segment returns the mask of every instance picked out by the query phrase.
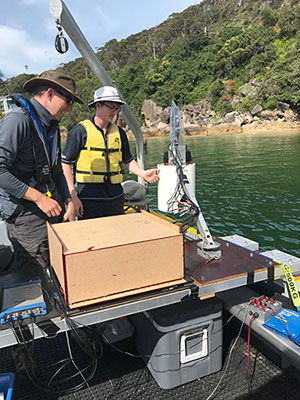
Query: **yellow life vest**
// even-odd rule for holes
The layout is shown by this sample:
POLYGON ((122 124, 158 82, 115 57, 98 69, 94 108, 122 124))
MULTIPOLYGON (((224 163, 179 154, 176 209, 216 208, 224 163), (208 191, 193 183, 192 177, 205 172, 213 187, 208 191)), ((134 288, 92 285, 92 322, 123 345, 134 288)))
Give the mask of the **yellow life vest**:
POLYGON ((122 171, 120 165, 122 161, 122 154, 121 150, 122 144, 119 130, 116 124, 111 123, 107 134, 107 141, 106 143, 101 133, 90 120, 86 120, 79 123, 86 129, 87 134, 87 138, 85 146, 81 151, 76 166, 76 181, 79 183, 102 183, 108 181, 114 184, 121 183, 123 179, 122 171))

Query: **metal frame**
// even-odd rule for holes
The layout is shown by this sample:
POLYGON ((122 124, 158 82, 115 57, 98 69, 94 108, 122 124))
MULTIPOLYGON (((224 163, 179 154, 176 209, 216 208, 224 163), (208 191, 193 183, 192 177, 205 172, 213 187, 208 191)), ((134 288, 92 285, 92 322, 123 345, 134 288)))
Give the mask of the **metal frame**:
MULTIPOLYGON (((155 295, 148 294, 147 297, 137 300, 128 301, 121 304, 110 306, 104 306, 95 311, 86 312, 80 311, 75 315, 69 317, 83 326, 99 323, 145 311, 173 304, 180 302, 185 297, 191 295, 191 289, 188 287, 180 287, 169 292, 155 295)), ((0 331, 0 348, 4 348, 13 345, 18 344, 11 329, 9 328, 0 331)), ((61 317, 56 317, 51 319, 60 329, 58 333, 64 332, 67 330, 65 322, 61 317)), ((34 326, 34 330, 32 334, 35 340, 44 337, 45 335, 38 327, 35 323, 34 326)), ((31 324, 28 324, 29 328, 31 328, 31 324)))
MULTIPOLYGON (((103 66, 78 26, 72 15, 62 0, 50 0, 50 10, 58 27, 62 27, 66 32, 81 54, 85 61, 102 84, 117 87, 103 66)), ((137 162, 140 167, 144 169, 144 144, 140 124, 132 111, 128 105, 124 104, 122 107, 122 115, 135 136, 137 145, 137 162)), ((139 177, 138 179, 141 184, 145 184, 144 180, 139 177)), ((121 99, 125 100, 121 93, 119 91, 121 99)))

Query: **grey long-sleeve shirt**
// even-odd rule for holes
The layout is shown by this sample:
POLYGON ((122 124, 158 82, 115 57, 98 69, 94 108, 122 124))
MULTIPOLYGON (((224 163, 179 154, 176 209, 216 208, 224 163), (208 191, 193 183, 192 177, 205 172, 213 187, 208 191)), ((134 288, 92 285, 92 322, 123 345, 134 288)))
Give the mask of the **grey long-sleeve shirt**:
MULTIPOLYGON (((20 200, 27 191, 30 181, 36 177, 36 168, 33 147, 32 135, 28 119, 20 107, 6 114, 0 124, 0 204, 4 215, 9 216, 13 213, 20 200)), ((52 197, 61 197, 63 201, 71 196, 70 195, 60 162, 61 157, 59 127, 57 121, 51 120, 51 115, 38 101, 32 98, 31 101, 37 112, 37 116, 42 124, 44 130, 46 146, 49 144, 51 135, 58 135, 58 147, 60 172, 54 176, 54 181, 57 193, 52 197)), ((41 212, 35 204, 30 204, 30 212, 41 212)), ((33 202, 27 202, 28 204, 33 202)))

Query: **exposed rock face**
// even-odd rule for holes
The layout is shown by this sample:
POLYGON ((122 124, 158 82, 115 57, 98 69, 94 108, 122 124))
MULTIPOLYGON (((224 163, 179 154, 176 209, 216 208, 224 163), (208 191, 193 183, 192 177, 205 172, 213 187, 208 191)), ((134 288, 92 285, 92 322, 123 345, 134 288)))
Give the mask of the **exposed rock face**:
POLYGON ((117 122, 117 125, 125 129, 127 124, 126 123, 126 122, 122 116, 120 115, 119 114, 116 124, 117 122))
POLYGON ((238 95, 242 97, 246 97, 250 94, 253 89, 253 86, 248 83, 247 83, 241 87, 238 91, 238 95))
POLYGON ((284 112, 283 119, 284 121, 289 122, 294 122, 299 121, 299 115, 293 112, 292 110, 288 109, 284 112))
POLYGON ((259 115, 262 111, 262 109, 261 105, 258 104, 252 109, 251 114, 253 116, 259 115))
POLYGON ((280 111, 284 112, 290 109, 290 108, 289 104, 282 102, 278 101, 277 106, 277 107, 280 111))
POLYGON ((253 79, 249 82, 240 87, 237 92, 233 97, 231 103, 233 106, 238 105, 242 103, 243 99, 247 98, 249 100, 255 99, 262 85, 261 81, 257 78, 258 79, 253 79))
POLYGON ((273 120, 274 121, 278 120, 278 118, 283 116, 283 114, 277 110, 265 110, 260 113, 260 115, 263 119, 271 121, 273 120))
MULTIPOLYGON (((228 113, 222 118, 217 118, 216 114, 211 110, 208 101, 203 101, 197 104, 189 104, 183 107, 181 111, 186 136, 199 135, 211 135, 223 133, 227 134, 248 133, 252 131, 259 132, 271 131, 284 132, 290 131, 295 132, 300 132, 300 119, 298 115, 291 110, 287 103, 278 102, 278 110, 263 110, 259 103, 252 109, 251 113, 244 113, 236 111, 228 113)), ((170 130, 170 106, 163 110, 160 106, 159 108, 152 100, 146 100, 143 105, 141 113, 145 116, 145 124, 142 128, 143 133, 152 136, 164 136, 168 134, 170 130)), ((259 80, 253 80, 249 85, 253 88, 260 86, 259 80)), ((244 87, 242 94, 246 93, 248 89, 244 87)), ((237 103, 240 98, 236 96, 237 103)))
POLYGON ((235 126, 241 126, 244 122, 244 120, 240 113, 236 112, 232 112, 227 114, 226 114, 222 122, 227 124, 231 124, 235 126))
POLYGON ((253 121, 253 116, 249 113, 245 113, 243 116, 244 124, 251 124, 253 121))
POLYGON ((207 135, 224 134, 238 134, 242 133, 242 127, 239 125, 238 124, 234 125, 230 123, 222 123, 211 127, 207 129, 207 135))
POLYGON ((190 104, 183 107, 182 112, 182 119, 184 124, 191 125, 196 125, 199 127, 201 127, 208 124, 215 115, 215 114, 210 108, 208 101, 201 101, 200 103, 196 104, 190 104))
POLYGON ((157 106, 156 103, 151 100, 145 100, 142 107, 141 112, 142 116, 143 114, 145 118, 145 124, 148 128, 155 127, 160 121, 160 115, 161 115, 163 111, 162 107, 157 106))
POLYGON ((162 131, 168 132, 169 130, 169 124, 163 122, 159 122, 157 125, 157 128, 162 131))
POLYGON ((171 123, 170 122, 171 107, 168 107, 163 110, 162 118, 162 122, 166 123, 167 124, 171 123))

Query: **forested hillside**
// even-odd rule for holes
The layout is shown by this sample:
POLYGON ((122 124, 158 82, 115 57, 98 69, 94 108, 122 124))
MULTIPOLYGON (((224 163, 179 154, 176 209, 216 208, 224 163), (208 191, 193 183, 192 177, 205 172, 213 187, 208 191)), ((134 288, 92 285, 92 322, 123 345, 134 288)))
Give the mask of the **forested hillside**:
MULTIPOLYGON (((139 119, 143 100, 151 99, 164 108, 169 106, 173 98, 179 106, 190 103, 197 103, 204 99, 208 100, 212 109, 220 116, 231 111, 249 111, 258 103, 265 109, 275 109, 278 101, 288 103, 294 111, 300 112, 300 0, 204 0, 200 3, 192 6, 181 13, 172 14, 165 22, 153 28, 146 30, 120 41, 113 39, 97 50, 97 55, 114 80, 139 119)), ((79 58, 58 68, 76 78, 79 96, 87 103, 91 100, 93 92, 100 84, 85 64, 84 59, 79 58)), ((0 73, 0 96, 20 90, 24 81, 33 75, 22 74, 8 81, 2 81, 0 73)), ((73 113, 64 117, 63 124, 69 128, 82 118, 88 116, 87 106, 80 107, 75 104, 73 113)))

